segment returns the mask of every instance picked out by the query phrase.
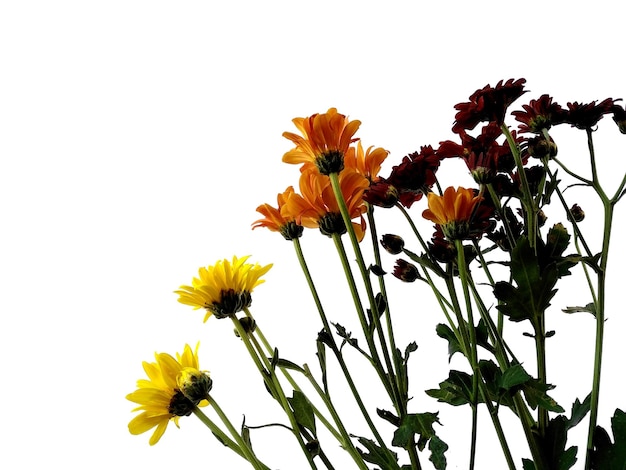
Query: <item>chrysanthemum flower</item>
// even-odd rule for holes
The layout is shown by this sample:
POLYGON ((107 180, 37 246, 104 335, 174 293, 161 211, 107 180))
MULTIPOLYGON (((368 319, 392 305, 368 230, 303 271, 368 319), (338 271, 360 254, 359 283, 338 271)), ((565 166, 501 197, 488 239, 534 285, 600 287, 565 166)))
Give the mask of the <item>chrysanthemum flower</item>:
POLYGON ((434 150, 431 145, 421 147, 419 152, 415 152, 405 156, 400 164, 393 167, 390 176, 385 180, 388 184, 394 187, 398 194, 399 202, 405 207, 410 208, 413 203, 421 199, 424 194, 428 193, 436 181, 436 173, 440 165, 441 158, 434 150))
POLYGON ((296 164, 303 163, 314 163, 320 172, 326 175, 340 172, 344 166, 344 157, 351 143, 359 140, 353 137, 361 123, 357 120, 351 121, 344 115, 337 112, 336 108, 330 108, 326 113, 314 114, 307 118, 294 118, 293 122, 302 135, 295 134, 290 132, 284 132, 283 136, 293 142, 297 146, 283 155, 283 162, 296 164))
POLYGON ((611 113, 614 109, 615 103, 621 99, 615 100, 611 98, 608 98, 598 103, 595 100, 589 103, 582 104, 578 102, 568 102, 567 105, 568 109, 565 116, 564 121, 574 127, 581 129, 592 129, 604 115, 611 113))
POLYGON ((132 410, 142 412, 130 421, 128 426, 131 434, 136 435, 144 433, 156 427, 149 441, 150 445, 156 444, 164 433, 171 420, 178 428, 180 416, 190 416, 195 406, 206 406, 209 402, 205 399, 210 389, 210 379, 207 372, 199 370, 199 363, 197 354, 198 344, 194 351, 186 344, 182 354, 177 353, 175 358, 166 353, 155 353, 156 362, 143 362, 143 367, 148 377, 137 381, 137 390, 125 396, 128 400, 141 405, 132 410), (181 384, 184 377, 192 374, 197 377, 202 377, 206 386, 204 392, 200 397, 196 396, 191 399, 181 391, 181 384))
POLYGON ((262 266, 255 264, 245 263, 250 256, 239 258, 234 256, 232 261, 225 259, 219 261, 213 266, 199 268, 199 277, 192 280, 192 286, 183 285, 176 292, 179 296, 178 302, 192 306, 196 309, 205 308, 207 312, 204 318, 205 323, 213 313, 217 318, 224 318, 236 313, 251 305, 251 293, 255 287, 264 282, 261 278, 273 265, 262 266))
POLYGON ((346 168, 349 168, 363 175, 371 182, 376 181, 382 164, 390 152, 382 148, 376 148, 373 146, 368 147, 365 152, 360 141, 358 141, 356 147, 353 146, 349 147, 344 157, 344 163, 346 168))
POLYGON ((440 226, 445 236, 450 240, 464 239, 469 237, 470 233, 470 222, 474 211, 477 205, 481 202, 483 198, 475 195, 473 189, 468 189, 461 187, 455 190, 453 187, 448 187, 444 192, 443 196, 439 196, 432 192, 428 194, 428 208, 423 213, 423 217, 431 221, 440 226))
POLYGON ((292 240, 301 236, 303 231, 303 227, 297 223, 293 218, 288 218, 284 210, 286 203, 291 196, 295 193, 294 189, 291 185, 282 193, 278 194, 277 199, 278 206, 274 207, 266 203, 259 206, 255 209, 265 217, 257 220, 251 225, 253 229, 260 227, 265 227, 272 231, 278 232, 287 240, 292 240))
POLYGON ((479 122, 486 121, 494 121, 499 125, 503 124, 506 111, 509 105, 527 91, 524 90, 524 84, 526 80, 522 78, 517 80, 510 79, 504 82, 501 79, 495 87, 488 85, 472 94, 469 98, 470 102, 460 103, 454 106, 458 111, 455 117, 455 122, 452 129, 455 133, 463 129, 473 130, 479 122))
POLYGON ((525 111, 513 111, 511 115, 514 115, 516 120, 520 122, 519 131, 523 133, 532 133, 541 134, 543 129, 549 130, 553 125, 557 125, 563 123, 566 113, 558 103, 554 102, 551 96, 544 94, 538 99, 533 99, 526 105, 521 106, 525 111))
MULTIPOLYGON (((346 228, 328 176, 322 175, 310 165, 305 165, 302 169, 299 184, 301 194, 295 194, 286 202, 285 213, 294 218, 299 224, 309 228, 318 228, 327 236, 346 233, 346 228)), ((351 219, 360 218, 359 224, 353 221, 352 225, 359 241, 363 238, 365 231, 365 222, 363 215, 367 210, 362 197, 365 190, 369 185, 369 181, 361 174, 347 168, 339 174, 339 185, 348 209, 351 219)))

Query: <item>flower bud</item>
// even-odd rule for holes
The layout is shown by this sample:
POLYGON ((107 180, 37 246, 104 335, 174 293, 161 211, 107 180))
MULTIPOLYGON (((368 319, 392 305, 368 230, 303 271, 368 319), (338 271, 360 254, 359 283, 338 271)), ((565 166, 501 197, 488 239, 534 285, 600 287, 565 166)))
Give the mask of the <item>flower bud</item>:
POLYGON ((212 386, 212 380, 210 377, 208 372, 203 372, 191 367, 186 367, 181 372, 177 379, 178 385, 181 391, 192 403, 196 404, 207 398, 212 386))
POLYGON ((582 209, 578 204, 574 204, 569 210, 568 219, 570 222, 572 217, 575 222, 581 222, 585 217, 585 213, 582 209), (570 215, 571 213, 571 217, 570 219, 570 215))
POLYGON ((420 276, 416 266, 402 259, 398 259, 394 268, 393 275, 404 282, 413 282, 421 277, 420 276))
POLYGON ((558 151, 557 147, 551 137, 549 141, 543 136, 536 136, 528 140, 528 152, 530 156, 537 158, 552 158, 556 157, 558 151))
POLYGON ((384 249, 389 253, 393 255, 397 255, 397 254, 401 253, 404 247, 404 240, 400 236, 392 234, 385 234, 380 241, 384 249))

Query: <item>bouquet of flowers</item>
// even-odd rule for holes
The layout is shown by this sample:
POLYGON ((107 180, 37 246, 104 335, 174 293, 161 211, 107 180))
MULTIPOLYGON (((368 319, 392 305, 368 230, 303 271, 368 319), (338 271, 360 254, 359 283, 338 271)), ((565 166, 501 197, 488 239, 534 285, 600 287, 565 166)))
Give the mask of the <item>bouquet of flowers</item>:
MULTIPOLYGON (((293 466, 334 469, 330 447, 341 447, 358 469, 445 469, 448 449, 437 411, 413 409, 411 398, 424 393, 440 406, 468 407, 472 418, 456 425, 468 427, 469 469, 475 468, 479 408, 486 409, 508 469, 541 470, 570 470, 579 458, 587 469, 626 469, 626 413, 616 408, 609 431, 597 425, 606 313, 608 257, 615 206, 625 194, 626 175, 610 190, 600 183, 593 136, 603 116, 610 115, 621 133, 626 133, 626 110, 617 99, 559 105, 547 93, 510 112, 511 105, 526 93, 524 79, 510 80, 474 91, 468 101, 455 105, 454 138, 406 155, 385 178, 379 174, 388 152, 382 148, 364 146, 357 134, 361 123, 334 110, 292 120, 298 130, 282 134, 295 146, 282 156, 284 162, 301 166, 297 191, 292 185, 277 196, 277 205, 261 204, 253 228, 266 228, 281 235, 293 248, 320 319, 315 346, 317 365, 300 364, 283 357, 263 333, 251 310, 252 295, 272 266, 249 262, 249 256, 226 258, 200 269, 197 277, 176 291, 179 302, 205 311, 204 319, 229 320, 256 368, 267 392, 266 399, 277 402, 284 422, 264 425, 285 427, 293 438, 285 443, 301 448, 303 460, 293 466), (595 351, 592 371, 588 371, 591 389, 580 390, 573 404, 557 403, 551 395, 546 344, 555 333, 547 327, 546 318, 553 310, 594 316, 595 351), (418 344, 397 344, 398 311, 407 311, 406 299, 396 302, 388 286, 398 282, 415 283, 415 300, 431 294, 440 309, 441 321, 433 333, 447 343, 450 368, 442 372, 439 388, 414 391, 408 363, 418 344), (332 240, 341 264, 360 330, 351 332, 328 313, 300 243, 305 229, 316 229, 332 240), (552 130, 557 125, 586 134, 587 148, 583 171, 560 160, 552 130), (580 276, 587 287, 588 304, 552 306, 559 284, 566 276, 580 276), (602 208, 602 225, 584 227, 585 210, 569 197, 574 186, 602 208), (356 383, 354 361, 368 366, 357 371, 378 381, 385 395, 373 407, 356 383), (465 165, 473 179, 473 188, 439 180, 440 168, 448 163, 465 165), (394 210, 411 235, 402 237, 380 227, 380 209, 394 210), (366 428, 358 430, 337 405, 337 394, 349 395, 366 428), (588 417, 588 428, 582 450, 568 441, 568 432, 588 417), (515 461, 510 443, 525 440, 526 457, 515 461), (533 354, 515 348, 521 335, 531 337, 533 354), (501 419, 505 411, 516 418, 517 426, 505 428, 501 419), (344 377, 328 374, 331 362, 344 377), (504 121, 517 120, 515 130, 504 121), (395 257, 390 271, 388 254, 395 257)), ((207 426, 218 441, 257 469, 271 469, 273 463, 253 449, 252 426, 233 423, 212 395, 212 378, 200 365, 197 347, 185 345, 181 354, 156 353, 154 362, 142 363, 147 377, 138 381, 136 390, 127 396, 139 412, 128 424, 132 435, 154 430, 149 443, 157 444, 170 422, 194 414, 207 426)), ((411 317, 417 330, 419 317, 411 317)))

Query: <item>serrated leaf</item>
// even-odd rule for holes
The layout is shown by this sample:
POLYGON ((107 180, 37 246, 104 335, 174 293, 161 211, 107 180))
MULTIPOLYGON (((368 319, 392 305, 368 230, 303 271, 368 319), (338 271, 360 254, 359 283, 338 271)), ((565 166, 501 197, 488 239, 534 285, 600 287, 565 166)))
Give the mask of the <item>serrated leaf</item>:
POLYGON ((316 436, 316 427, 314 411, 311 404, 302 392, 295 390, 294 389, 292 398, 287 398, 295 415, 296 422, 310 431, 316 436))
POLYGON ((445 453, 448 449, 448 445, 443 441, 435 435, 430 439, 428 447, 431 453, 429 459, 437 470, 445 470, 447 463, 445 453))
POLYGON ((571 428, 577 425, 586 415, 590 410, 591 396, 591 392, 585 399, 582 403, 577 399, 575 401, 572 406, 571 416, 568 422, 568 428, 571 428))
POLYGON ((500 378, 499 383, 499 387, 505 390, 509 390, 514 387, 516 387, 525 383, 532 378, 523 368, 519 363, 510 367, 504 371, 500 378))
POLYGON ((532 379, 523 384, 522 389, 527 401, 531 408, 536 409, 538 405, 547 410, 558 413, 563 413, 564 410, 555 400, 548 396, 546 392, 554 387, 550 385, 542 384, 536 379, 532 379))
POLYGON ((380 465, 381 470, 401 470, 397 462, 397 454, 390 450, 386 450, 379 446, 371 440, 363 437, 358 437, 358 442, 366 448, 367 452, 358 449, 359 453, 365 461, 375 464, 380 465))
POLYGON ((622 470, 626 469, 626 413, 617 408, 611 420, 614 441, 612 442, 606 431, 602 427, 597 426, 594 438, 594 449, 592 459, 592 468, 600 470, 622 470))
POLYGON ((415 352, 418 348, 418 346, 416 342, 411 342, 406 346, 404 356, 404 363, 406 364, 408 361, 409 355, 413 352, 415 352))
POLYGON ((403 417, 400 425, 394 433, 392 441, 392 446, 406 448, 411 442, 415 434, 419 436, 417 443, 419 450, 423 450, 428 440, 435 436, 435 432, 433 428, 433 424, 439 421, 437 417, 437 413, 419 413, 415 414, 409 414, 403 417))
POLYGON ((444 402, 454 406, 464 405, 472 402, 471 395, 472 397, 472 376, 464 372, 453 370, 449 372, 449 378, 439 384, 441 388, 426 390, 425 393, 441 402, 444 402))

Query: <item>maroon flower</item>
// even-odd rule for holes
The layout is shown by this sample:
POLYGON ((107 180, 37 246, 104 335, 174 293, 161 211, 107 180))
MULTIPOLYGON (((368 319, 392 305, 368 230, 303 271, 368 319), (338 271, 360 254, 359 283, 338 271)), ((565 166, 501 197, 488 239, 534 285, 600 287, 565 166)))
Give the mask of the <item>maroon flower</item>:
POLYGON ((577 102, 567 103, 568 109, 564 121, 574 127, 581 129, 592 129, 604 115, 613 112, 616 101, 611 98, 608 98, 597 104, 595 100, 589 103, 583 104, 577 102))
POLYGON ((551 101, 554 99, 545 93, 537 100, 533 99, 526 105, 521 106, 525 111, 513 111, 512 113, 518 121, 522 123, 519 127, 519 131, 523 133, 534 133, 538 134, 542 133, 542 129, 548 130, 551 126, 563 123, 566 116, 566 112, 558 103, 551 101))
POLYGON ((378 177, 378 180, 371 182, 369 188, 366 189, 363 195, 363 200, 373 205, 385 208, 392 208, 398 201, 399 196, 398 191, 394 186, 390 184, 383 178, 378 177))
MULTIPOLYGON (((441 142, 437 154, 440 158, 459 157, 464 160, 474 179, 479 184, 489 184, 497 172, 503 171, 507 172, 513 170, 514 162, 510 148, 507 143, 500 144, 495 140, 502 135, 501 127, 494 122, 483 127, 480 134, 476 137, 471 136, 464 131, 460 129, 461 145, 450 140, 441 142)), ((522 141, 514 135, 515 141, 522 141)))
POLYGON ((441 158, 437 155, 432 146, 422 146, 419 152, 415 152, 404 157, 400 165, 394 166, 390 175, 385 181, 397 189, 400 203, 408 208, 416 201, 420 200, 425 193, 428 193, 437 180, 435 174, 439 167, 441 158))
POLYGON ((495 121, 498 126, 503 124, 506 111, 510 104, 526 92, 523 88, 526 81, 524 78, 516 80, 510 79, 504 84, 502 80, 494 87, 488 85, 472 94, 469 98, 470 102, 460 103, 454 106, 457 112, 452 130, 456 133, 463 129, 473 129, 480 121, 495 121))

